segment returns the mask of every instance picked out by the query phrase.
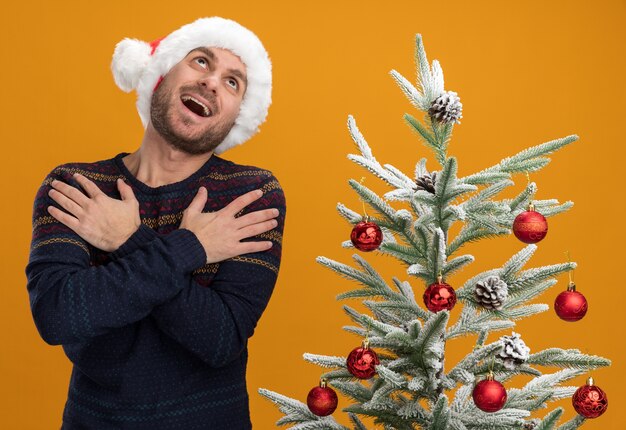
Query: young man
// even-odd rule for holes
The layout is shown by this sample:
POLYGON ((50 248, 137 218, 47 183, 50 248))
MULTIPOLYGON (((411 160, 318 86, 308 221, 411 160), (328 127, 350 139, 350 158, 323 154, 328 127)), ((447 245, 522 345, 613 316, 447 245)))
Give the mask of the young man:
POLYGON ((33 234, 26 274, 33 319, 42 338, 51 345, 61 345, 73 365, 62 429, 251 429, 246 381, 247 343, 272 294, 280 264, 286 204, 280 184, 270 171, 229 161, 216 155, 251 138, 265 120, 271 100, 271 64, 263 45, 253 33, 231 20, 213 17, 197 20, 150 44, 128 37, 116 46, 111 67, 117 84, 124 91, 138 90, 137 108, 146 131, 140 148, 131 154, 121 153, 111 159, 90 163, 66 163, 50 171, 37 193, 33 210, 33 234))

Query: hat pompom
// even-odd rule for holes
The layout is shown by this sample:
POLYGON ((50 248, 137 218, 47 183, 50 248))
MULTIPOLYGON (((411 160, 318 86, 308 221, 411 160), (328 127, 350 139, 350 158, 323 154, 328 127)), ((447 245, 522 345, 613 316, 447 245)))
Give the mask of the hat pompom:
POLYGON ((112 58, 111 67, 115 82, 119 88, 126 92, 129 92, 137 88, 140 78, 151 58, 151 54, 152 48, 150 44, 139 39, 125 38, 116 45, 112 58))

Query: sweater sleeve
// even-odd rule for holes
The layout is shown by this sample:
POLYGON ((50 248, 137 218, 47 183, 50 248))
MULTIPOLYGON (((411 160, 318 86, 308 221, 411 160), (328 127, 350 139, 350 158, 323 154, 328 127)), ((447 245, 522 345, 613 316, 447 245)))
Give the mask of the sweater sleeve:
MULTIPOLYGON (((185 287, 173 299, 154 308, 151 315, 161 330, 212 367, 222 367, 241 355, 271 297, 278 275, 282 251, 282 241, 286 212, 285 196, 276 178, 272 176, 263 185, 264 195, 243 209, 242 214, 270 208, 278 208, 279 214, 276 218, 278 225, 273 229, 259 235, 242 239, 247 241, 272 240, 273 247, 265 251, 243 254, 220 262, 217 272, 207 288, 199 284, 188 274, 180 276, 180 281, 185 287)), ((142 246, 135 242, 128 242, 115 252, 115 258, 133 253, 161 235, 145 225, 145 235, 138 237, 146 242, 142 246)))
MULTIPOLYGON (((145 318, 154 307, 171 299, 183 288, 179 281, 180 277, 192 272, 206 263, 206 253, 196 235, 188 229, 180 229, 167 236, 159 237, 124 258, 99 266, 93 266, 90 257, 89 244, 71 229, 50 215, 47 208, 52 205, 65 212, 61 206, 48 195, 52 179, 58 179, 80 188, 71 176, 72 169, 63 165, 56 168, 45 178, 36 195, 33 208, 32 233, 29 260, 25 269, 31 309, 35 324, 42 338, 51 345, 81 342, 145 318)), ((137 230, 128 241, 137 241, 146 230, 137 230)))

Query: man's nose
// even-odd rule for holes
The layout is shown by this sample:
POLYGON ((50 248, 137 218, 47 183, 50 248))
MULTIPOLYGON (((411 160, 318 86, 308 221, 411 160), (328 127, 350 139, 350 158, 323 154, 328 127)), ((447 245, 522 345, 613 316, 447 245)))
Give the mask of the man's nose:
POLYGON ((217 77, 213 74, 209 74, 202 77, 199 81, 201 85, 205 86, 206 88, 215 92, 217 89, 218 84, 217 81, 217 77))

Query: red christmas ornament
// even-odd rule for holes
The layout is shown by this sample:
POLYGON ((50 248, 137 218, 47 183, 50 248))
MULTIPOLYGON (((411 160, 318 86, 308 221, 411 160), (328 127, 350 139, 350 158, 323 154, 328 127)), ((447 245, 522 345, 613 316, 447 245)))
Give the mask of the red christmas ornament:
POLYGON ((588 308, 588 304, 584 295, 577 291, 574 283, 570 282, 566 291, 561 292, 556 298, 554 304, 555 311, 560 318, 566 321, 572 322, 577 321, 583 318, 587 312, 588 308))
POLYGON ((442 277, 440 274, 436 282, 428 286, 423 295, 423 299, 426 306, 431 312, 435 313, 445 309, 450 311, 454 306, 456 304, 457 298, 455 291, 450 285, 442 281, 442 277))
POLYGON ((548 229, 547 219, 541 213, 534 211, 534 206, 531 201, 528 207, 528 210, 517 215, 513 223, 513 231, 516 237, 521 241, 528 244, 540 242, 546 236, 548 229))
POLYGON ((593 385, 593 378, 589 377, 586 385, 578 388, 571 399, 576 412, 586 418, 596 418, 603 414, 608 407, 608 399, 605 392, 597 386, 593 385))
POLYGON ((351 351, 346 361, 347 368, 351 374, 360 379, 369 379, 376 373, 375 366, 381 364, 375 351, 369 349, 369 342, 367 338, 363 341, 362 347, 355 348, 351 351))
POLYGON ((369 221, 369 217, 365 216, 365 221, 358 222, 353 228, 351 234, 351 241, 356 248, 362 251, 371 251, 377 249, 383 240, 383 235, 379 226, 375 223, 369 221))
POLYGON ((495 412, 502 409, 507 399, 507 392, 503 385, 499 382, 493 379, 493 374, 491 371, 486 379, 481 381, 475 386, 472 394, 474 402, 478 408, 486 412, 495 412))
POLYGON ((326 379, 321 378, 319 386, 313 387, 309 392, 307 398, 307 406, 311 412, 318 416, 326 416, 332 414, 336 409, 338 402, 338 398, 336 392, 331 388, 326 386, 326 379))

